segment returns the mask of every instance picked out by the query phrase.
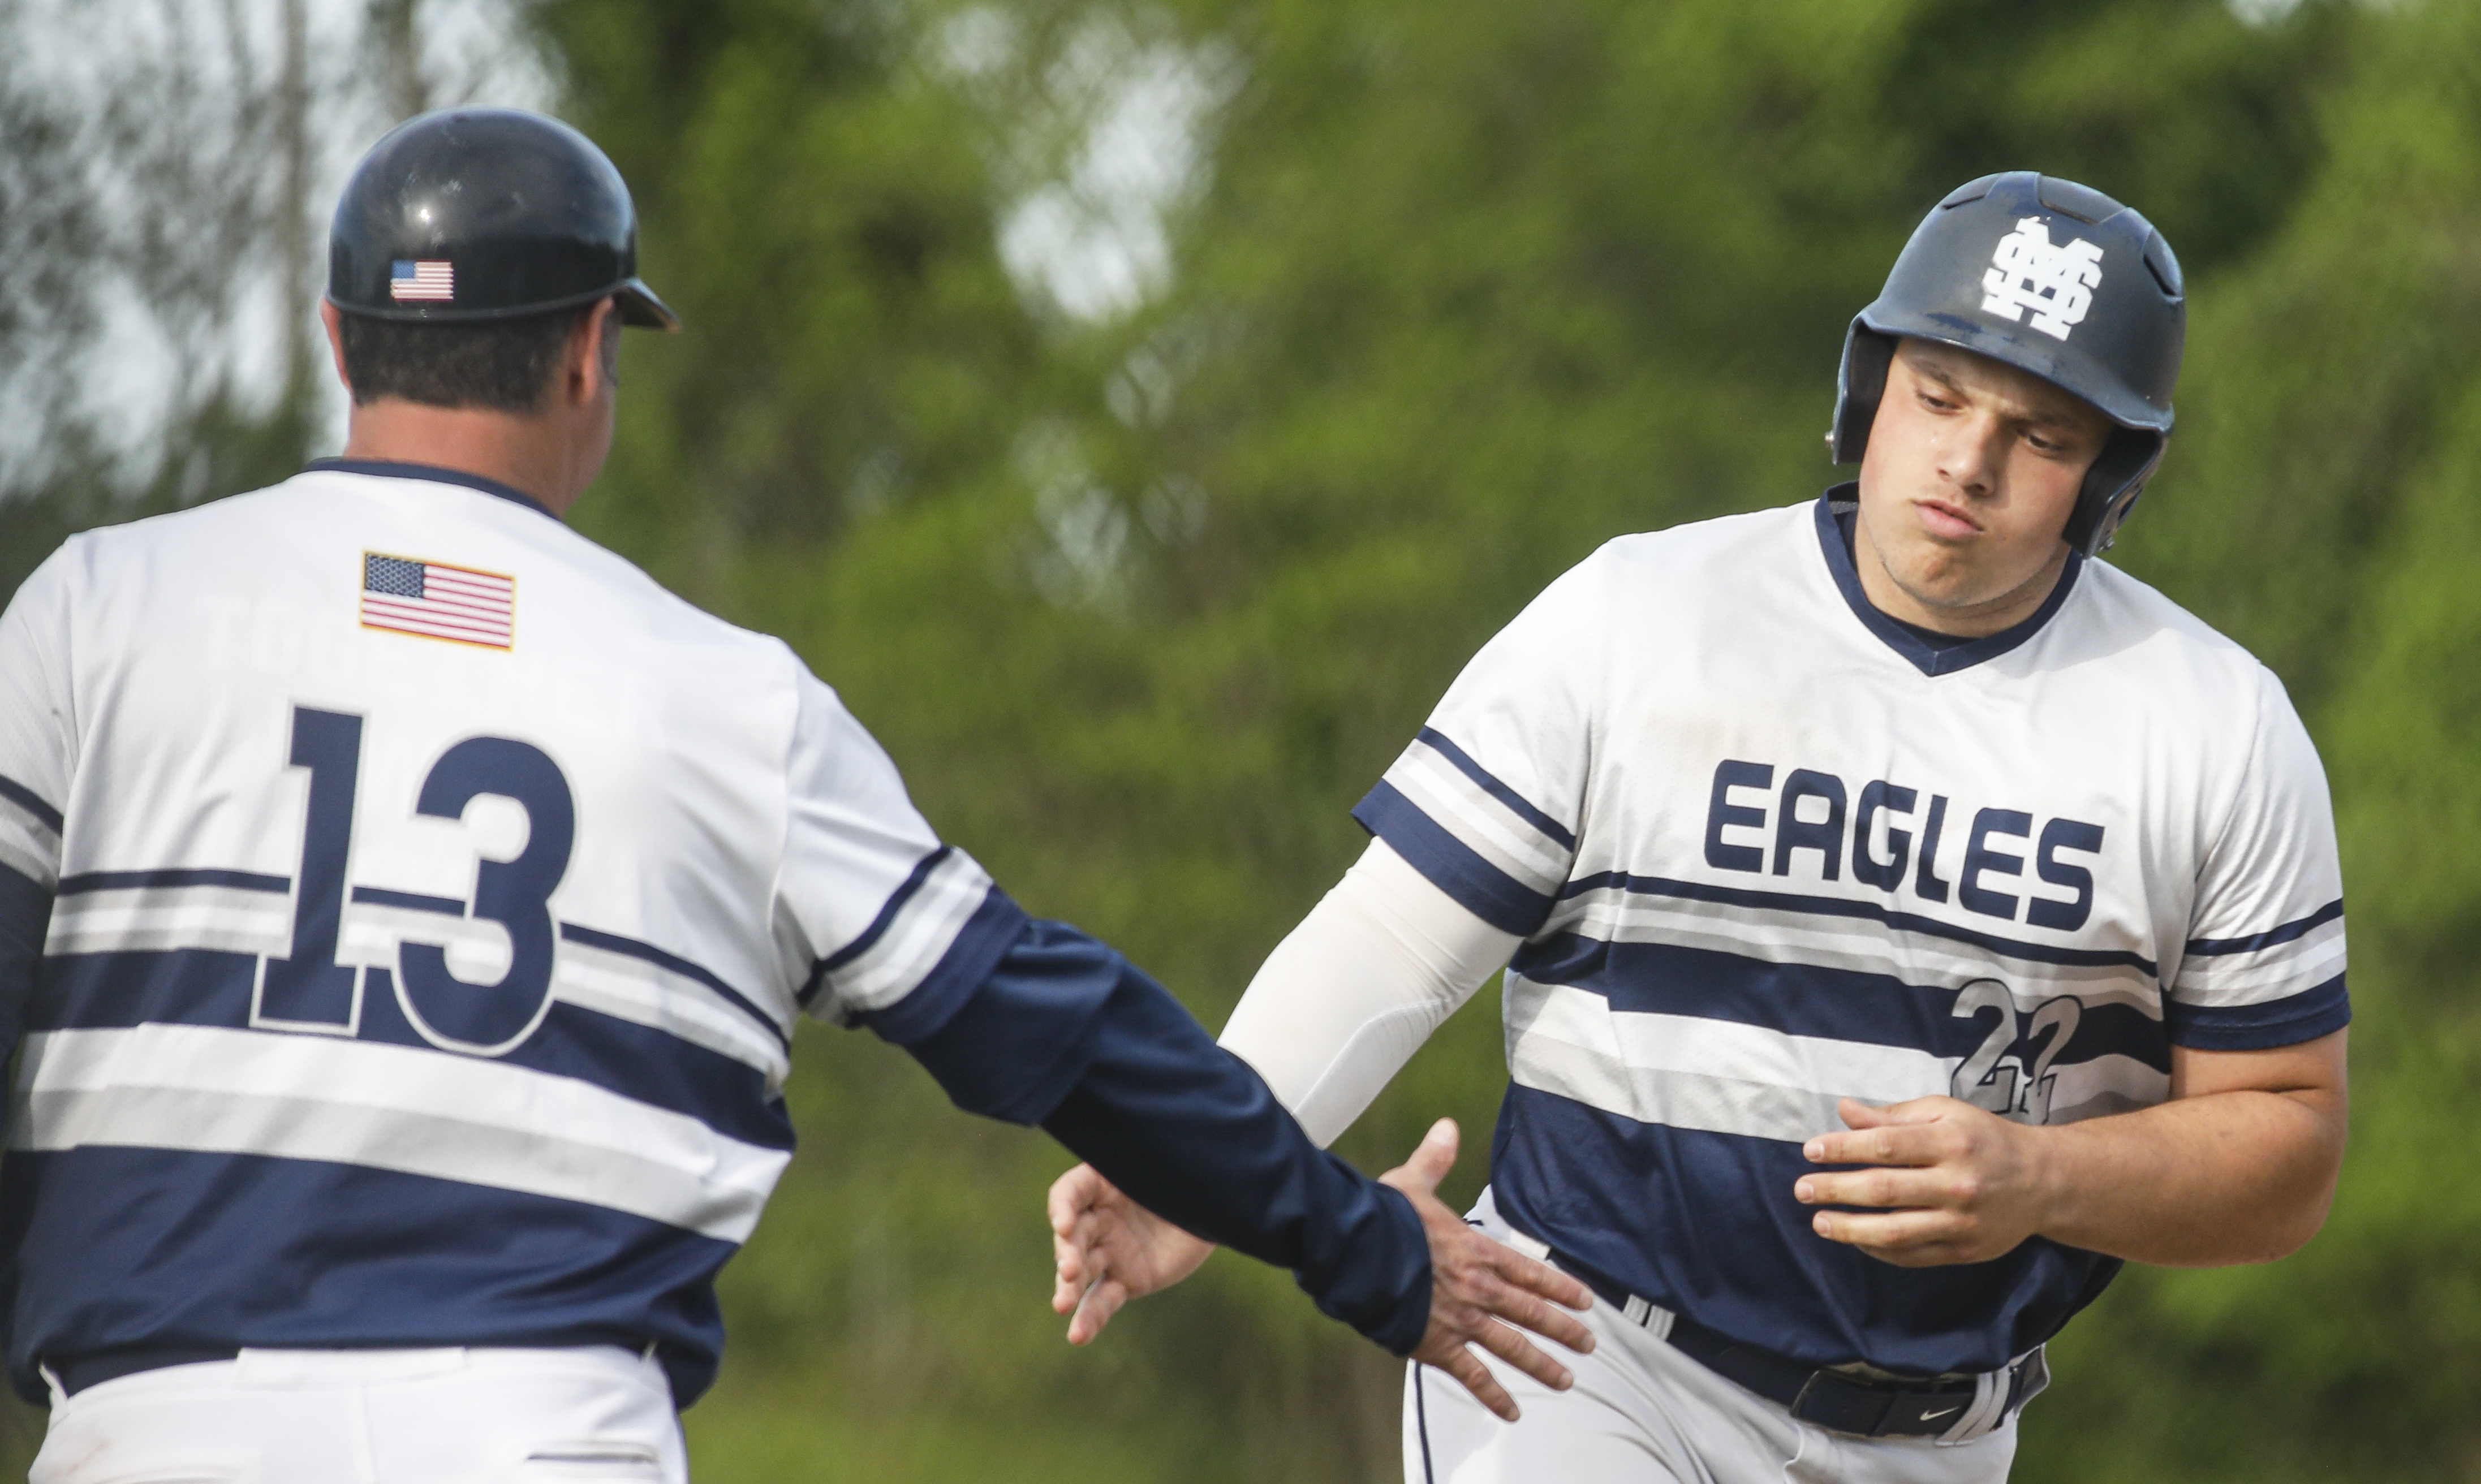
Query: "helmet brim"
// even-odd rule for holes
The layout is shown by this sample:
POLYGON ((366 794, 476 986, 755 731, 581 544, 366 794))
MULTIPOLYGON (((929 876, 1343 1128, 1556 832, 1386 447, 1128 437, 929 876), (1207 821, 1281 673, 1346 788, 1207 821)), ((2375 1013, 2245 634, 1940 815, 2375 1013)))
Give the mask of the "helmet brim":
POLYGON ((653 328, 668 332, 678 332, 681 323, 677 314, 641 279, 633 276, 614 291, 624 325, 653 328))
POLYGON ((1933 341, 1972 351, 2035 377, 2086 403, 2120 427, 2168 435, 2176 419, 2170 406, 2155 406, 2118 378, 2070 370, 2053 349, 2025 336, 2005 334, 1961 314, 1912 311, 1880 300, 1866 307, 1857 318, 1861 326, 1891 339, 1913 338, 1933 341))

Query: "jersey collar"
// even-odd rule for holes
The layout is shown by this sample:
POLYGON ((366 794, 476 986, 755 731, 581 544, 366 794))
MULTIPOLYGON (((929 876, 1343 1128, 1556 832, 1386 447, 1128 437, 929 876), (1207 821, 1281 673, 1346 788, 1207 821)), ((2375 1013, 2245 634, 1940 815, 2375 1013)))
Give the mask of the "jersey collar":
POLYGON ((2076 586, 2084 559, 2081 553, 2072 551, 2052 591, 2031 615, 2009 628, 1971 641, 1940 647, 1931 644, 1870 604, 1863 588, 1851 551, 1837 521, 1838 514, 1857 508, 1858 482, 1835 485, 1824 492, 1815 506, 1815 523, 1822 554, 1837 585, 1852 612, 1874 636, 1925 675, 1934 677, 1968 668, 2011 651, 2033 638, 2063 605, 2076 586))
POLYGON ((313 460, 305 466, 305 472, 338 472, 398 479, 424 480, 465 486, 522 506, 553 519, 559 518, 538 500, 492 479, 465 471, 407 461, 332 457, 313 460))

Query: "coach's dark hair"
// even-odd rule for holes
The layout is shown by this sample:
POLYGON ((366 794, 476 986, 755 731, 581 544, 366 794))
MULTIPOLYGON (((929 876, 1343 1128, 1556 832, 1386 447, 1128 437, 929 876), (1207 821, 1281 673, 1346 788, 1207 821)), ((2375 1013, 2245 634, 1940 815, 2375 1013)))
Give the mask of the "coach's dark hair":
MULTIPOLYGON (((345 369, 356 405, 388 396, 441 407, 481 408, 522 414, 540 410, 548 398, 569 336, 603 301, 584 306, 493 321, 444 324, 391 321, 352 313, 340 314, 345 369)), ((615 376, 620 325, 615 318, 605 333, 601 351, 605 376, 615 376)))

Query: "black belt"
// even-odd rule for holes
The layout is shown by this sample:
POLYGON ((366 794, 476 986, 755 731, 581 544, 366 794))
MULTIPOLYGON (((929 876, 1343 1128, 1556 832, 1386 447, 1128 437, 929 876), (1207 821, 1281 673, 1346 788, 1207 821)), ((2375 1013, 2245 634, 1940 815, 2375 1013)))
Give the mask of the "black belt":
MULTIPOLYGON (((1673 1315, 1665 1339, 1673 1346, 1724 1378, 1788 1408, 1794 1418, 1838 1432, 1869 1437, 1940 1435, 1951 1430, 1980 1393, 1977 1379, 1908 1382, 1872 1380, 1816 1367, 1732 1339, 1684 1315, 1673 1315)), ((1549 1260, 1585 1283, 1600 1298, 1633 1317, 1641 1307, 1658 1309, 1564 1254, 1553 1252, 1549 1260)), ((2005 1407, 2012 1410, 2022 1398, 2028 1373, 2035 1363, 2029 1356, 2007 1368, 2005 1407)))
POLYGON ((145 1346, 105 1351, 74 1359, 44 1362, 45 1367, 58 1382, 64 1394, 73 1395, 95 1385, 133 1374, 176 1366, 236 1360, 239 1351, 237 1347, 210 1348, 169 1346, 145 1346))

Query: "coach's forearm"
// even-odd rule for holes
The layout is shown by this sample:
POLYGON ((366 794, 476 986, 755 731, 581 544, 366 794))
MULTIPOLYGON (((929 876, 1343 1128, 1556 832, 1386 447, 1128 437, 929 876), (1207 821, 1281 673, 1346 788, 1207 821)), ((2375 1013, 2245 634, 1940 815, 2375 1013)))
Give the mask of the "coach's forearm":
POLYGON ((2235 1090, 2178 1100, 2147 1109, 2053 1128, 2023 1129, 2035 1150, 2039 1235, 2074 1246, 2155 1265, 2203 1267, 2274 1261, 2300 1248, 2320 1229, 2331 1205, 2345 1145, 2345 1096, 2339 1087, 2287 1091, 2235 1090))
POLYGON ((1064 924, 1031 922, 972 994, 933 1026, 898 1023, 901 1041, 965 1110, 1020 1123, 1037 1123, 1140 1204, 1197 1236, 1290 1269, 1323 1311, 1400 1355, 1421 1342, 1430 1318, 1432 1267, 1423 1224, 1406 1199, 1317 1147, 1246 1062, 1219 1047, 1177 1001, 1110 948, 1064 924))
POLYGON ((1061 1104, 1041 1121, 1044 1129, 1146 1208, 1199 1237, 1290 1269, 1322 1311, 1400 1356, 1417 1346, 1428 1325, 1431 1306, 1430 1251, 1422 1221, 1404 1198, 1317 1147, 1246 1063, 1217 1046, 1168 994, 1133 974, 1092 1028, 1084 1069, 1061 1104))

